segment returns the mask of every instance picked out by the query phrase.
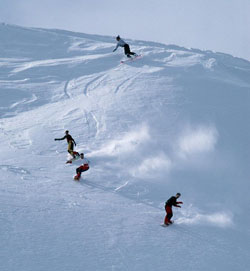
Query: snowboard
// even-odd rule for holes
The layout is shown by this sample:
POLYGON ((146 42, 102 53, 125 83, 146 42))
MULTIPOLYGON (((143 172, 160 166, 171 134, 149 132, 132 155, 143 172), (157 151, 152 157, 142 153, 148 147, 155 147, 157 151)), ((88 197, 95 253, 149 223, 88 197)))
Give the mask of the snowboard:
POLYGON ((75 181, 79 181, 81 177, 82 176, 75 175, 74 178, 75 181))
POLYGON ((174 221, 173 220, 172 224, 166 224, 168 225, 164 224, 161 224, 162 227, 168 227, 172 225, 173 223, 174 225, 174 221))
POLYGON ((130 58, 125 59, 127 60, 121 60, 121 64, 132 62, 138 59, 142 58, 142 55, 138 55, 130 58))

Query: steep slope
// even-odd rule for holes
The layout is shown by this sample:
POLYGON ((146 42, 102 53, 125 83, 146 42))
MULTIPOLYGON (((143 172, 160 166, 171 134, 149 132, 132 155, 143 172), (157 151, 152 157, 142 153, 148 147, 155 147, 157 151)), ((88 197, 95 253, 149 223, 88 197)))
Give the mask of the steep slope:
POLYGON ((3 248, 0 253, 2 270, 169 270, 176 268, 187 270, 249 270, 249 255, 249 203, 249 149, 250 128, 248 122, 250 114, 250 62, 224 54, 140 41, 129 41, 133 51, 142 53, 143 59, 121 65, 122 51, 112 53, 114 38, 57 30, 35 29, 6 25, 0 25, 0 95, 1 163, 0 205, 1 231, 0 240, 3 248), (66 142, 55 142, 53 138, 62 136, 67 128, 77 142, 77 151, 83 151, 91 162, 91 169, 84 174, 80 184, 73 181, 76 165, 66 165, 66 142), (176 192, 182 192, 183 209, 174 210, 175 225, 166 229, 160 227, 165 215, 164 202, 176 192))

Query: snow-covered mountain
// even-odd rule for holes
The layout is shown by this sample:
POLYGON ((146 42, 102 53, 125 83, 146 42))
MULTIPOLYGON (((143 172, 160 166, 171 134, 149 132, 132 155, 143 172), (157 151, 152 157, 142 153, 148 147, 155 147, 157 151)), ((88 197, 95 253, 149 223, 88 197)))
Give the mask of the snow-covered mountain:
POLYGON ((55 30, 26 28, 2 24, 0 28, 0 133, 1 146, 0 159, 0 264, 3 271, 23 271, 142 270, 171 270, 175 269, 191 271, 233 270, 250 270, 250 244, 250 199, 249 194, 250 136, 250 65, 248 61, 225 54, 142 41, 128 40, 132 50, 143 55, 141 59, 123 64, 119 63, 124 57, 121 48, 112 54, 115 43, 114 38, 55 30), (72 181, 78 163, 67 165, 67 141, 53 141, 57 137, 62 137, 67 128, 77 143, 76 151, 83 151, 90 162, 90 170, 84 173, 80 182, 72 181), (182 192, 183 209, 174 209, 175 224, 167 228, 159 227, 165 218, 164 202, 177 192, 182 192))

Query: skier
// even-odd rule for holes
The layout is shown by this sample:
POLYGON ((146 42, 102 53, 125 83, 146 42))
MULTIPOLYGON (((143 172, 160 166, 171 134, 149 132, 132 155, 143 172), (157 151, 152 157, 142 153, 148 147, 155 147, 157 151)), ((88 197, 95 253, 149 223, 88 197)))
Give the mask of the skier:
POLYGON ((80 155, 81 163, 81 165, 77 168, 76 169, 76 176, 74 178, 75 180, 79 180, 81 176, 81 173, 88 170, 89 168, 89 162, 85 157, 84 159, 84 155, 82 152, 80 155))
POLYGON ((137 54, 135 53, 130 51, 130 47, 129 46, 125 41, 121 39, 119 35, 116 37, 117 43, 117 44, 114 50, 112 51, 114 52, 116 51, 118 47, 122 47, 124 48, 124 52, 127 57, 130 58, 131 58, 131 55, 137 56, 137 54))
POLYGON ((71 135, 70 135, 68 130, 65 131, 65 136, 61 138, 56 138, 54 139, 55 141, 67 139, 68 145, 68 151, 73 158, 77 157, 76 156, 74 150, 74 144, 76 147, 76 144, 74 140, 71 135))
POLYGON ((166 201, 165 206, 166 214, 164 222, 164 225, 167 226, 173 223, 171 220, 172 216, 173 216, 172 207, 173 206, 180 208, 182 207, 177 204, 183 204, 183 202, 179 201, 178 203, 177 200, 181 195, 180 193, 177 193, 176 196, 173 196, 166 201))

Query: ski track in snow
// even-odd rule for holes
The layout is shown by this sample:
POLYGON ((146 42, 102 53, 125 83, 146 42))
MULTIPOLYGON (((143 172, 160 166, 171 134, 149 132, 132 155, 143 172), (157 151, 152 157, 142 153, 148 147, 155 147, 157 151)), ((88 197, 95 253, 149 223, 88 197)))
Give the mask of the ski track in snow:
POLYGON ((17 174, 28 175, 26 174, 31 174, 27 169, 20 167, 9 165, 0 165, 0 169, 5 171, 9 171, 17 174))
POLYGON ((66 81, 64 88, 64 93, 67 99, 68 98, 69 99, 70 97, 71 99, 71 97, 67 89, 68 89, 68 86, 70 81, 66 81))
POLYGON ((127 180, 124 184, 116 188, 115 191, 117 191, 121 189, 126 186, 129 182, 127 180))
POLYGON ((96 138, 98 136, 99 130, 99 123, 97 119, 93 113, 91 112, 85 112, 85 118, 88 128, 88 134, 90 138, 96 138))
POLYGON ((97 85, 100 85, 102 81, 101 81, 98 79, 105 78, 105 75, 101 74, 102 75, 99 75, 95 77, 86 84, 83 92, 86 96, 89 96, 90 89, 93 84, 93 87, 91 88, 94 88, 94 86, 97 87, 99 86, 97 85))
POLYGON ((131 87, 133 83, 140 74, 140 72, 138 73, 133 76, 129 78, 128 78, 119 84, 116 88, 114 92, 115 93, 117 94, 122 88, 125 89, 129 89, 130 85, 131 87))

